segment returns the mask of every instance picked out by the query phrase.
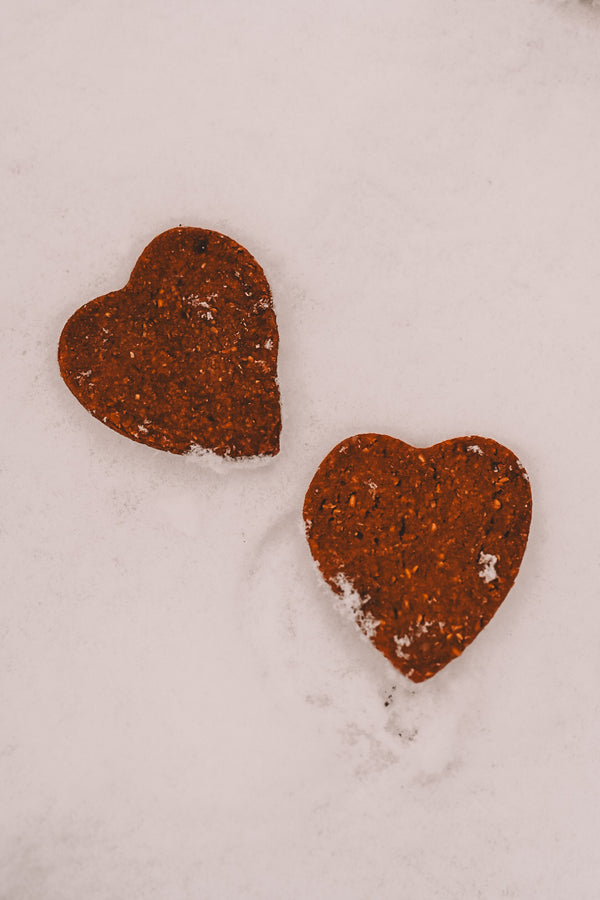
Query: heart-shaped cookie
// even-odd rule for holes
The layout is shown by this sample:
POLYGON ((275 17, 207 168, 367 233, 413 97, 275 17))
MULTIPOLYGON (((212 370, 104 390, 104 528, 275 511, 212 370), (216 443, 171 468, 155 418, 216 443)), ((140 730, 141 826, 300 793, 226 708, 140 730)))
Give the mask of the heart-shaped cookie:
POLYGON ((308 489, 303 509, 309 547, 322 575, 361 630, 401 672, 417 683, 430 677, 463 652, 493 616, 515 581, 526 546, 531 516, 531 494, 528 476, 514 453, 494 441, 480 437, 461 437, 422 450, 383 434, 360 434, 342 441, 322 461, 308 489))
POLYGON ((72 315, 61 333, 58 356, 61 374, 72 393, 94 416, 119 433, 156 448, 180 454, 194 450, 211 451, 220 456, 234 458, 268 456, 278 453, 281 424, 279 392, 276 376, 278 333, 269 286, 261 267, 247 250, 225 235, 199 228, 179 227, 160 234, 143 250, 126 287, 88 302, 72 315))

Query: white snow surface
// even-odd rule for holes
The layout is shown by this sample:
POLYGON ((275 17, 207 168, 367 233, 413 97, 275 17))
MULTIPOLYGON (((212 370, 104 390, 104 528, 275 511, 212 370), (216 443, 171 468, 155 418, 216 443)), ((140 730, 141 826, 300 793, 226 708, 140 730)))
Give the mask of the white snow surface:
POLYGON ((556 0, 250 3, 7 1, 2 26, 2 344, 0 684, 0 899, 5 900, 222 900, 564 899, 597 900, 600 872, 597 850, 600 613, 597 502, 599 287, 600 11, 597 4, 556 0), (345 436, 375 430, 423 447, 466 433, 489 436, 512 448, 528 469, 535 503, 530 539, 517 582, 493 620, 465 653, 427 683, 413 685, 343 621, 315 571, 300 521, 304 493, 321 458, 345 436), (281 456, 258 468, 231 466, 225 475, 123 438, 89 415, 62 384, 56 361, 57 338, 66 319, 82 303, 125 284, 140 252, 157 233, 180 224, 213 228, 246 245, 266 271, 278 316, 283 424, 281 456))

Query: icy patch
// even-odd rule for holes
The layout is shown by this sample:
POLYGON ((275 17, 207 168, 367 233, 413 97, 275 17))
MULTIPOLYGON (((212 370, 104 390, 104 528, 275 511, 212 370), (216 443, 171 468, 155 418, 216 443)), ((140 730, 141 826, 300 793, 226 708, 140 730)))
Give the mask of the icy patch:
POLYGON ((273 347, 273 340, 269 337, 265 342, 264 344, 264 348, 270 351, 273 347))
POLYGON ((264 454, 253 456, 242 457, 222 456, 209 449, 200 446, 193 443, 185 455, 186 459, 203 464, 208 468, 220 474, 224 474, 227 472, 253 469, 258 468, 267 464, 274 459, 272 455, 264 454))
POLYGON ((351 583, 343 574, 339 573, 334 582, 342 593, 337 596, 336 607, 346 618, 350 619, 367 638, 372 639, 375 635, 381 620, 376 620, 370 612, 364 612, 363 608, 369 601, 371 597, 362 598, 356 591, 351 583))
POLYGON ((498 578, 495 566, 497 565, 498 559, 494 554, 487 554, 481 551, 479 557, 479 563, 482 567, 478 575, 483 579, 486 584, 498 578))
POLYGON ((529 477, 524 467, 521 462, 517 458, 517 465, 524 479, 529 482, 529 477))
POLYGON ((484 455, 484 452, 479 445, 475 444, 474 444, 467 446, 467 452, 475 453, 479 455, 484 455))

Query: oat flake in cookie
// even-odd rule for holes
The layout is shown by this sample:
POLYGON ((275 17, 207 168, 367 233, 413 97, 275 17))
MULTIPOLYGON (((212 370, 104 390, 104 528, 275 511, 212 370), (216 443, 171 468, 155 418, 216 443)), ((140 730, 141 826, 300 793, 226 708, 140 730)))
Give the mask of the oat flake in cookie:
POLYGON ((160 234, 143 250, 126 287, 88 302, 72 315, 61 333, 58 355, 62 377, 73 394, 94 416, 119 433, 150 446, 175 453, 210 451, 221 457, 236 459, 278 454, 281 424, 279 391, 276 377, 278 334, 270 290, 262 268, 247 250, 225 235, 199 228, 179 227, 160 234))
POLYGON ((312 554, 323 576, 360 629, 399 670, 415 682, 425 681, 462 653, 491 619, 514 583, 525 550, 531 517, 531 493, 528 476, 514 453, 494 441, 480 437, 455 438, 425 449, 415 448, 399 440, 380 434, 360 434, 342 441, 321 463, 307 491, 304 506, 306 533, 312 554))

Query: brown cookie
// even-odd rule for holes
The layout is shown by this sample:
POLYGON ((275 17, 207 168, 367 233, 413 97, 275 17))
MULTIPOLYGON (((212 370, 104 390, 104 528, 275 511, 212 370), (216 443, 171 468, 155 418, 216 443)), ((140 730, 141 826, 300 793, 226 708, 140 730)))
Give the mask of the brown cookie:
POLYGON ((417 683, 430 677, 463 652, 493 616, 515 581, 526 546, 531 516, 531 492, 527 474, 514 453, 493 440, 479 437, 461 437, 422 450, 383 434, 360 434, 342 441, 321 463, 306 493, 304 515, 309 548, 323 576, 362 631, 401 672, 417 683))
POLYGON ((61 333, 58 355, 62 377, 73 394, 94 416, 119 433, 156 448, 180 454, 199 449, 232 459, 277 454, 281 427, 279 393, 276 377, 278 334, 269 286, 262 269, 249 252, 227 236, 201 228, 179 227, 160 234, 144 249, 125 287, 88 302, 72 315, 61 333))

